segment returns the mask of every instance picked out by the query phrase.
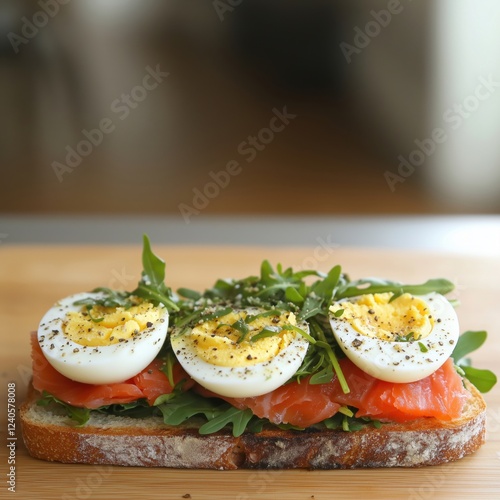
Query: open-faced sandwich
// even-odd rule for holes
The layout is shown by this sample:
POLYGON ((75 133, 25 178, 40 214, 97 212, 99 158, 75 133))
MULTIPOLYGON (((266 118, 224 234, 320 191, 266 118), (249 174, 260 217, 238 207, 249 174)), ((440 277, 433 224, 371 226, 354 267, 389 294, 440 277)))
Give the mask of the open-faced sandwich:
POLYGON ((492 372, 471 367, 466 355, 485 341, 486 331, 469 331, 459 336, 459 324, 453 303, 444 296, 454 288, 446 279, 431 279, 420 285, 406 285, 379 279, 350 280, 337 265, 326 274, 313 270, 295 272, 263 261, 259 275, 238 279, 221 279, 203 293, 181 288, 174 294, 165 283, 165 263, 152 252, 148 238, 144 237, 142 277, 136 289, 130 292, 102 288, 61 299, 42 317, 38 330, 31 335, 33 378, 28 398, 20 410, 24 441, 30 454, 43 460, 80 463, 222 469, 253 468, 304 468, 407 467, 438 464, 462 458, 478 449, 485 439, 485 404, 480 392, 487 392, 497 381, 492 372))

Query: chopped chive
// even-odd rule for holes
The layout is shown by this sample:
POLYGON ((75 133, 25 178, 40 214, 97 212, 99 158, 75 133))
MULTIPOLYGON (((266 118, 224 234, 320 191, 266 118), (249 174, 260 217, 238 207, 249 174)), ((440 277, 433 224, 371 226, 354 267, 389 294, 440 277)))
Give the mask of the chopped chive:
POLYGON ((282 330, 280 327, 270 326, 263 329, 258 333, 252 336, 250 340, 252 343, 260 339, 268 337, 274 336, 280 333, 282 330))
POLYGON ((283 326, 283 330, 286 330, 293 331, 300 334, 312 344, 316 344, 316 340, 310 335, 305 331, 297 326, 288 324, 283 326))
POLYGON ((256 315, 248 315, 245 319, 245 323, 248 324, 262 317, 276 316, 280 316, 283 312, 276 309, 275 309, 267 311, 263 312, 256 315))
POLYGON ((418 342, 419 347, 421 352, 423 353, 428 352, 428 349, 426 345, 421 342, 418 342))

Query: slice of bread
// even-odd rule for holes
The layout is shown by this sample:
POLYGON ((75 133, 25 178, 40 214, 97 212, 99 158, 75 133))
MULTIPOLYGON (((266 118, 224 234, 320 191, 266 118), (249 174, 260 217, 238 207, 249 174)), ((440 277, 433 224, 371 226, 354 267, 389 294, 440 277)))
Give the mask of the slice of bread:
POLYGON ((480 393, 470 384, 466 384, 470 394, 461 418, 447 422, 431 418, 423 418, 407 423, 384 424, 379 430, 369 425, 361 431, 347 432, 335 430, 313 429, 298 431, 269 428, 259 433, 245 433, 239 437, 233 437, 229 429, 205 436, 198 434, 196 422, 174 427, 165 425, 161 418, 134 418, 110 416, 93 412, 89 422, 84 427, 76 427, 56 408, 38 406, 35 401, 41 396, 33 390, 20 410, 20 414, 24 441, 30 454, 39 459, 69 463, 105 464, 130 466, 213 469, 282 469, 297 468, 322 469, 376 467, 411 467, 439 464, 457 460, 475 451, 484 443, 485 435, 486 405, 480 393))

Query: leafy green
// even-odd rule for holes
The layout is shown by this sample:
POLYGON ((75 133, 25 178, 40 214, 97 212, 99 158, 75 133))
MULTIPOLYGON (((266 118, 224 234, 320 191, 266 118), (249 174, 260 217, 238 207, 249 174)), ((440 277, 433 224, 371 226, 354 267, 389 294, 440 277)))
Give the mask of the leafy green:
POLYGON ((428 352, 428 348, 424 343, 419 341, 418 343, 420 351, 420 352, 424 353, 428 352))
POLYGON ((304 298, 297 290, 297 289, 291 286, 288 286, 285 291, 285 298, 291 302, 298 304, 300 304, 304 302, 304 298))
POLYGON ((342 430, 346 432, 351 432, 358 431, 368 426, 372 426, 378 429, 382 426, 382 423, 378 420, 367 417, 355 417, 354 415, 357 410, 356 408, 346 407, 342 407, 335 415, 323 421, 321 424, 322 425, 331 430, 342 430))
POLYGON ((300 320, 307 320, 326 311, 323 310, 324 299, 319 297, 315 295, 309 295, 305 300, 303 305, 298 316, 300 320))
POLYGON ((250 340, 252 343, 257 341, 263 338, 265 338, 278 335, 282 330, 280 327, 271 325, 265 327, 258 333, 253 335, 250 340))
POLYGON ((334 291, 340 279, 341 275, 341 267, 337 265, 330 270, 324 279, 316 281, 311 288, 311 292, 320 298, 324 300, 327 307, 330 306, 334 296, 334 291))
POLYGON ((478 369, 471 366, 463 365, 459 366, 463 371, 466 377, 480 392, 485 393, 489 391, 497 382, 497 378, 495 374, 489 370, 485 369, 478 369))
POLYGON ((485 369, 478 369, 470 366, 470 359, 465 356, 481 347, 486 340, 487 336, 487 331, 465 331, 459 338, 451 356, 453 359, 462 376, 466 377, 479 391, 484 393, 489 391, 497 382, 497 378, 495 374, 489 370, 485 369))
POLYGON ((238 437, 244 432, 250 420, 254 417, 253 413, 250 409, 242 410, 235 408, 228 404, 226 408, 221 410, 219 406, 217 415, 199 428, 199 434, 210 434, 218 431, 228 425, 232 425, 233 431, 233 436, 238 437))
POLYGON ((130 297, 130 293, 111 289, 106 287, 99 287, 92 290, 93 293, 101 293, 103 298, 97 299, 88 297, 74 302, 75 305, 83 305, 87 306, 87 310, 89 310, 95 305, 99 305, 105 307, 120 307, 129 308, 133 306, 134 304, 130 297))
POLYGON ((311 320, 310 325, 313 336, 318 339, 314 345, 315 348, 323 349, 326 355, 324 359, 329 361, 338 379, 342 389, 345 394, 349 393, 350 390, 337 358, 334 348, 327 338, 325 332, 318 321, 311 320))
POLYGON ((212 399, 203 397, 190 391, 183 392, 175 391, 169 394, 160 396, 153 404, 161 411, 165 423, 169 425, 179 425, 195 415, 204 415, 208 419, 213 418, 215 407, 212 399))
POLYGON ((227 426, 232 426, 232 432, 235 437, 239 436, 247 429, 251 419, 258 420, 249 409, 244 410, 240 410, 227 403, 214 398, 207 398, 194 393, 190 391, 184 392, 174 391, 173 393, 159 397, 154 403, 162 413, 165 425, 179 425, 193 417, 198 416, 204 417, 206 421, 199 429, 200 434, 210 434, 218 431, 227 426))
POLYGON ((179 288, 177 291, 178 294, 186 298, 193 300, 197 300, 201 297, 200 293, 194 290, 185 288, 179 288))
POLYGON ((163 345, 167 346, 166 352, 163 357, 164 361, 159 369, 167 376, 170 386, 173 387, 175 386, 175 383, 173 375, 173 368, 177 361, 176 357, 172 350, 170 342, 167 342, 163 345))
POLYGON ((456 364, 460 364, 460 363, 466 355, 476 350, 483 345, 486 340, 487 336, 487 332, 483 330, 481 331, 467 331, 461 334, 456 344, 451 356, 456 364))
MULTIPOLYGON (((134 297, 139 297, 157 304, 162 303, 171 312, 180 310, 170 288, 165 285, 165 262, 153 253, 148 236, 144 234, 143 239, 143 247, 142 258, 143 270, 141 274, 141 278, 135 290, 131 292, 125 291, 119 291, 104 287, 95 288, 92 292, 99 292, 103 295, 100 298, 90 297, 77 301, 73 304, 86 306, 89 315, 92 307, 98 305, 106 307, 121 307, 130 308, 135 304, 134 297)), ((103 320, 100 318, 91 318, 93 322, 99 322, 103 320)))
POLYGON ((339 288, 336 295, 336 299, 347 298, 365 294, 392 292, 396 294, 407 293, 414 295, 424 295, 432 292, 436 292, 444 295, 450 292, 454 289, 454 284, 448 280, 440 278, 438 279, 431 279, 422 284, 416 285, 403 285, 399 283, 391 281, 378 279, 362 279, 347 283, 339 288))
POLYGON ((57 398, 46 391, 42 391, 42 398, 37 401, 38 406, 47 406, 51 404, 55 404, 61 407, 65 410, 67 416, 73 420, 78 426, 82 426, 86 424, 90 417, 90 409, 76 407, 66 403, 57 398))
POLYGON ((97 409, 98 412, 108 414, 119 416, 125 416, 131 418, 143 418, 148 417, 154 414, 156 409, 148 404, 147 400, 143 399, 139 399, 139 400, 128 403, 120 404, 114 404, 103 406, 97 409))
POLYGON ((338 318, 341 317, 344 312, 344 309, 339 309, 333 313, 334 317, 338 318))
POLYGON ((260 313, 256 315, 247 315, 245 319, 245 323, 249 324, 262 317, 276 316, 280 316, 282 312, 278 310, 274 309, 275 310, 270 310, 260 313))
POLYGON ((230 327, 236 330, 240 333, 240 336, 237 342, 240 343, 244 341, 245 339, 250 330, 249 329, 246 322, 241 319, 238 319, 238 320, 231 324, 230 327))
POLYGON ((174 301, 171 289, 165 285, 165 262, 153 253, 151 247, 149 239, 146 234, 143 237, 143 250, 142 257, 143 271, 137 288, 131 294, 155 303, 162 303, 170 311, 178 311, 179 307, 174 301))

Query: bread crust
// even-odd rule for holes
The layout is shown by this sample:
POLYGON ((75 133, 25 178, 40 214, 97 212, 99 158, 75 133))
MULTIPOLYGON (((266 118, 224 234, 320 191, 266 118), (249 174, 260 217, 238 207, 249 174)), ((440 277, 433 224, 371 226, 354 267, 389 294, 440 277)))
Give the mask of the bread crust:
POLYGON ((408 423, 385 424, 379 429, 370 426, 355 432, 319 429, 299 431, 270 428, 258 433, 245 433, 239 437, 233 437, 230 430, 223 430, 217 433, 203 436, 198 433, 196 424, 183 425, 174 427, 165 425, 160 417, 137 419, 93 414, 88 424, 83 427, 75 427, 66 417, 55 410, 37 405, 38 394, 32 389, 27 401, 19 408, 24 441, 29 453, 37 459, 69 463, 106 464, 110 465, 230 470, 235 469, 334 469, 386 467, 413 467, 440 464, 457 460, 477 450, 485 441, 486 404, 474 385, 466 384, 470 394, 461 418, 448 422, 430 418, 418 419, 408 423))

